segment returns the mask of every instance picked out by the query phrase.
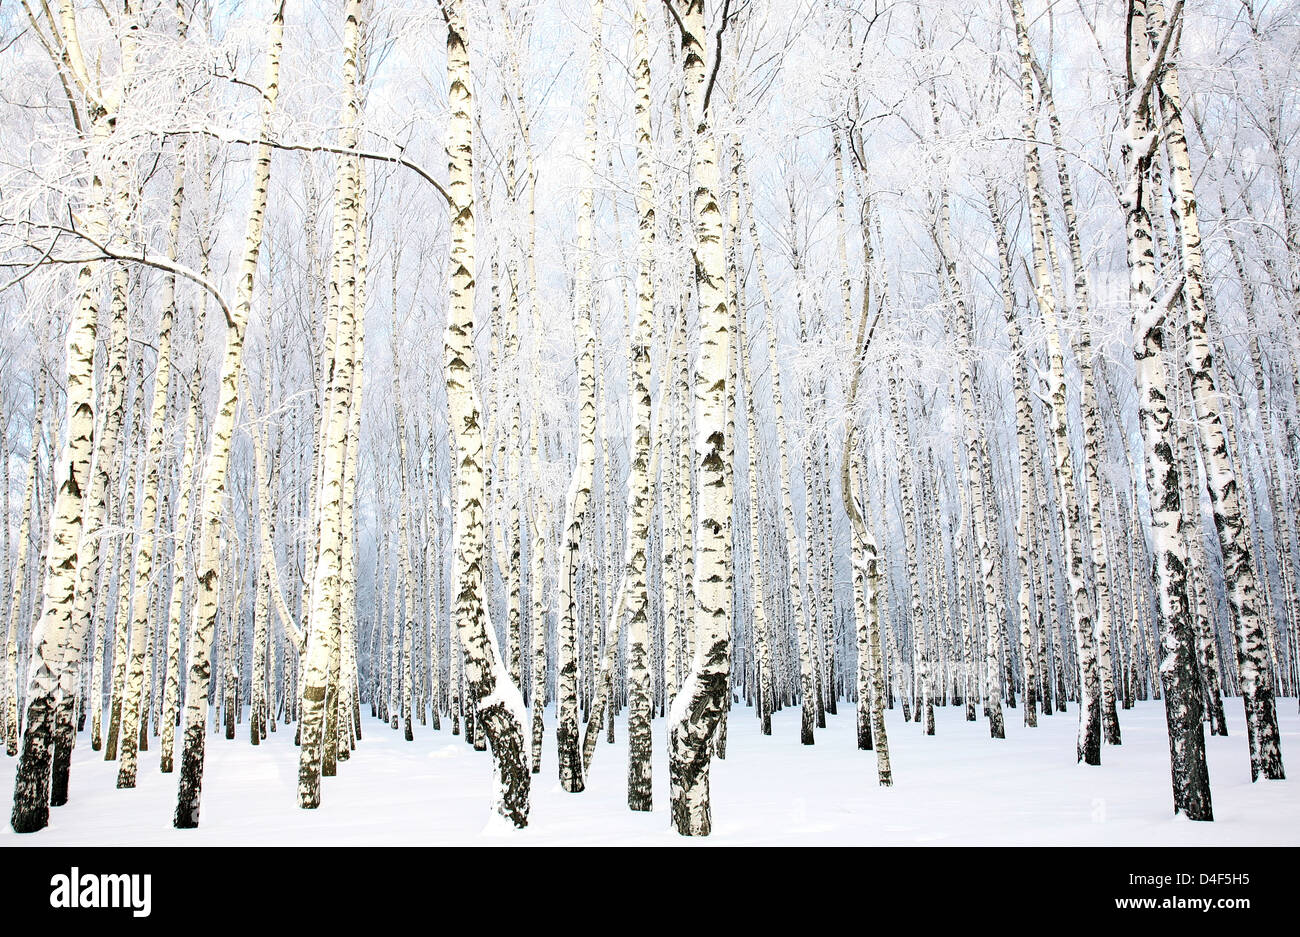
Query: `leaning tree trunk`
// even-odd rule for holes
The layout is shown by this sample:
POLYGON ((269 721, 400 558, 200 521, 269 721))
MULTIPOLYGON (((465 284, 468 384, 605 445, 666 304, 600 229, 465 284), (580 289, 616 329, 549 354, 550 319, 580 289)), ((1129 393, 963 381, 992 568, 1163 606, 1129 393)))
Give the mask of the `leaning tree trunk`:
POLYGON ((477 390, 473 382, 474 290, 474 206, 472 185, 473 139, 472 84, 464 0, 450 0, 443 7, 448 27, 447 47, 450 112, 448 128, 449 194, 451 221, 450 305, 446 334, 447 388, 456 465, 456 529, 453 580, 456 593, 454 616, 464 658, 465 676, 495 762, 494 810, 518 828, 527 825, 531 782, 523 700, 504 667, 488 613, 484 561, 484 490, 482 422, 477 390))
POLYGON ((1095 634, 1093 630, 1093 599, 1086 582, 1082 514, 1072 460, 1067 409, 1066 378, 1047 249, 1047 220, 1040 182, 1039 152, 1035 136, 1035 106, 1029 57, 1027 32, 1020 39, 1021 77, 1026 186, 1029 190, 1035 297, 1045 326, 1051 396, 1050 416, 1052 421, 1049 434, 1052 441, 1059 507, 1062 516, 1070 598, 1081 683, 1079 690, 1080 714, 1077 759, 1093 766, 1101 763, 1101 705, 1095 634))
MULTIPOLYGON (((81 570, 83 522, 95 435, 94 356, 99 289, 95 281, 98 265, 90 262, 79 267, 76 283, 77 305, 68 328, 66 346, 65 435, 52 480, 53 497, 49 517, 40 615, 29 641, 28 687, 22 751, 16 774, 11 824, 16 832, 33 832, 47 826, 56 715, 59 700, 74 683, 82 651, 77 639, 76 596, 81 570)), ((50 54, 59 60, 60 74, 69 74, 88 104, 90 153, 101 152, 114 130, 112 116, 134 72, 134 44, 124 44, 116 88, 94 87, 81 52, 75 13, 70 5, 62 12, 60 46, 50 54)), ((110 227, 105 187, 114 182, 107 160, 92 155, 85 199, 82 206, 87 232, 102 244, 109 239, 110 227)), ((16 714, 9 712, 11 731, 17 727, 16 714)))
MULTIPOLYGON (((157 518, 159 483, 159 466, 162 458, 167 419, 169 385, 171 370, 171 338, 175 312, 175 274, 167 278, 159 328, 152 403, 147 421, 148 435, 145 475, 139 531, 136 543, 135 577, 131 605, 130 656, 128 660, 127 683, 123 705, 122 746, 117 783, 117 788, 133 788, 136 782, 138 741, 144 683, 145 654, 148 637, 149 598, 154 550, 154 529, 157 518)), ((175 260, 181 217, 184 163, 178 156, 173 189, 169 232, 169 256, 175 260)))
MULTIPOLYGON (((234 305, 230 312, 218 387, 218 400, 210 435, 204 470, 200 553, 196 579, 197 592, 189 641, 183 751, 174 824, 178 828, 198 827, 205 746, 205 730, 211 670, 211 648, 218 603, 221 518, 242 371, 244 332, 251 306, 264 224, 272 147, 264 142, 255 147, 252 192, 234 305)), ((269 35, 261 117, 262 139, 269 139, 279 87, 279 67, 282 44, 284 0, 274 8, 269 35)))
MULTIPOLYGON (((48 824, 55 712, 59 701, 59 678, 64 669, 78 665, 80 653, 69 655, 85 500, 94 446, 95 403, 94 382, 94 355, 99 292, 95 279, 98 264, 84 264, 77 276, 78 303, 69 326, 66 347, 66 386, 65 435, 54 474, 54 499, 49 521, 40 617, 31 636, 22 755, 16 771, 11 824, 16 833, 35 832, 48 824)), ((85 207, 87 225, 93 234, 106 238, 108 229, 103 193, 106 167, 94 167, 85 207)), ((101 143, 109 132, 102 118, 95 123, 95 135, 101 143)), ((11 630, 17 627, 16 616, 10 623, 11 630)))

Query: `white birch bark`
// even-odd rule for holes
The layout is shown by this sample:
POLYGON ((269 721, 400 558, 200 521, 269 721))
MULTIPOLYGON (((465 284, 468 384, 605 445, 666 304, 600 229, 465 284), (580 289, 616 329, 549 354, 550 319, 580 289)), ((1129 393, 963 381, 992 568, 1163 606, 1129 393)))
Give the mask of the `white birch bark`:
MULTIPOLYGON (((135 786, 149 609, 149 591, 153 569, 154 529, 157 519, 159 464, 162 458, 167 418, 169 385, 171 372, 171 340, 175 311, 175 274, 167 277, 159 327, 152 401, 147 421, 148 439, 145 453, 145 475, 139 531, 136 543, 135 578, 132 590, 130 648, 122 727, 122 748, 117 783, 117 788, 131 788, 135 786)), ((184 163, 179 157, 174 180, 169 230, 169 257, 174 261, 177 255, 182 202, 184 163)))
MULTIPOLYGON (((892 786, 892 771, 883 714, 885 702, 882 648, 880 640, 880 595, 884 587, 880 571, 877 542, 868 525, 867 514, 861 507, 861 497, 854 494, 854 476, 861 477, 861 466, 855 443, 858 428, 856 410, 864 358, 874 332, 874 322, 868 330, 870 299, 870 279, 864 281, 861 313, 852 343, 851 378, 846 398, 848 413, 841 464, 841 497, 851 524, 855 595, 855 610, 858 653, 858 748, 872 747, 876 753, 878 783, 885 787, 892 786)), ((865 268, 869 278, 872 255, 864 205, 865 268)))
POLYGON ((1162 355, 1168 300, 1155 294, 1155 255, 1148 204, 1151 198, 1149 169, 1155 145, 1150 106, 1151 76, 1167 46, 1167 35, 1153 59, 1149 52, 1146 28, 1147 0, 1129 0, 1131 30, 1127 45, 1129 101, 1122 147, 1125 175, 1121 198, 1126 218, 1126 239, 1134 329, 1140 417, 1162 621, 1160 676, 1164 685, 1172 771, 1174 809, 1197 821, 1213 819, 1205 752, 1200 690, 1196 680, 1191 618, 1186 588, 1187 557, 1181 534, 1182 520, 1179 485, 1180 467, 1174 458, 1168 381, 1162 355))
POLYGON ((577 464, 566 498, 563 549, 559 586, 558 678, 557 747, 560 784, 570 793, 584 790, 578 720, 578 578, 584 523, 593 484, 596 458, 595 335, 592 326, 593 293, 591 280, 594 216, 594 176, 596 156, 596 118, 601 89, 603 0, 593 0, 591 9, 583 155, 584 183, 579 195, 575 327, 578 345, 579 433, 577 464))
MULTIPOLYGON (((801 649, 806 647, 806 625, 802 585, 799 570, 800 550, 791 494, 789 445, 784 413, 777 348, 776 310, 764 266, 753 201, 747 171, 742 163, 740 174, 741 197, 748 210, 748 230, 765 311, 765 324, 768 340, 768 362, 774 420, 777 433, 782 525, 787 556, 786 583, 790 591, 790 602, 801 649)), ((814 744, 814 719, 812 673, 802 649, 800 655, 800 677, 802 686, 801 739, 802 744, 814 744)))
MULTIPOLYGON (((999 654, 1002 640, 1003 598, 1002 577, 996 554, 999 549, 990 501, 991 490, 986 489, 980 468, 981 460, 979 441, 982 431, 978 416, 975 380, 975 346, 974 319, 968 308, 958 275, 951 245, 949 196, 946 187, 941 196, 940 217, 935 239, 938 247, 949 299, 954 305, 962 340, 959 388, 954 387, 954 397, 959 393, 966 445, 966 455, 972 494, 971 498, 984 602, 986 703, 991 738, 1005 738, 999 654)), ((927 722, 927 734, 932 734, 932 726, 927 722)))
MULTIPOLYGON (((78 299, 67 331, 64 436, 54 474, 53 498, 45 554, 46 569, 40 605, 40 617, 31 635, 22 752, 16 775, 11 824, 16 833, 33 832, 47 826, 54 722, 61 673, 77 664, 81 653, 70 654, 82 526, 93 451, 96 405, 94 390, 94 356, 98 293, 95 282, 98 265, 91 263, 79 267, 75 288, 78 299)), ((93 87, 81 51, 75 14, 70 2, 65 2, 60 10, 62 48, 60 52, 88 103, 92 119, 91 138, 96 143, 104 143, 111 132, 110 114, 120 100, 122 86, 107 94, 93 87)), ((90 234, 106 239, 108 227, 104 188, 111 181, 107 165, 95 158, 89 168, 89 181, 82 206, 90 234)), ((122 53, 120 83, 128 82, 135 57, 130 38, 122 53)))
MULTIPOLYGON (((1187 364, 1198 434, 1205 463, 1208 491, 1223 560, 1226 595, 1238 648, 1241 691, 1245 702, 1253 779, 1284 779, 1271 668, 1267 664, 1266 632, 1256 605, 1256 586, 1251 543, 1240 499, 1240 490, 1228 452, 1220 411, 1221 405, 1213 374, 1213 360, 1207 334, 1207 315, 1200 233, 1190 156, 1183 126, 1178 70, 1168 59, 1159 72, 1159 103, 1175 195, 1174 211, 1180 238, 1184 297, 1186 301, 1187 364)), ((1154 49, 1167 22, 1160 0, 1151 0, 1147 5, 1148 32, 1154 49)), ((1177 21, 1180 3, 1172 18, 1177 21)))
POLYGON ((1032 599, 1031 503, 1036 494, 1033 485, 1031 455, 1033 443, 1032 412, 1028 394, 1021 332, 1016 316, 1010 256, 1004 220, 997 202, 996 191, 991 180, 986 180, 986 196, 994 229, 999 261, 999 283, 1008 336, 1013 389, 1016 411, 1016 425, 1019 507, 1016 523, 1018 586, 1017 594, 1020 616, 1020 638, 1025 686, 1024 721, 1027 726, 1036 728, 1039 697, 1037 686, 1039 669, 1034 644, 1034 622, 1037 611, 1032 599))
POLYGON ((1082 683, 1080 690, 1080 718, 1077 753, 1078 760, 1091 765, 1101 764, 1101 706, 1096 644, 1093 621, 1093 600, 1085 576, 1083 545, 1083 520, 1071 453, 1064 362, 1060 344, 1059 325, 1048 256, 1046 207, 1041 193, 1039 149, 1035 138, 1035 108, 1027 33, 1021 30, 1020 45, 1023 135, 1025 139, 1025 180, 1029 191, 1035 298, 1045 327, 1050 385, 1051 438, 1059 507, 1062 518, 1072 616, 1082 683))
MULTIPOLYGON (((203 482, 201 537, 194 610, 189 641, 184 743, 174 824, 178 829, 198 826, 204 758, 205 728, 211 669, 211 647, 220 583, 218 573, 221 515, 242 370, 244 333, 252 299, 261 244, 270 171, 271 147, 264 143, 256 146, 252 192, 234 305, 226 325, 225 348, 219 377, 218 402, 210 432, 203 482)), ((268 139, 279 88, 279 67, 282 44, 284 2, 280 0, 274 9, 268 35, 267 61, 263 83, 261 117, 262 139, 268 139)))
POLYGON ((694 406, 696 434, 695 450, 699 473, 700 510, 695 577, 694 648, 693 662, 670 713, 670 784, 674 827, 683 835, 707 835, 711 830, 708 774, 712 741, 727 698, 731 604, 730 521, 732 503, 731 466, 725 462, 727 422, 725 408, 731 346, 727 303, 721 210, 716 199, 719 186, 716 143, 710 125, 705 90, 705 32, 703 0, 688 0, 679 21, 687 109, 694 129, 694 178, 693 219, 697 243, 695 261, 700 323, 700 352, 697 359, 694 406))
POLYGON ((442 7, 448 27, 448 71, 450 111, 448 141, 451 217, 450 305, 446 336, 447 388, 456 465, 456 508, 453 574, 456 592, 454 618, 465 661, 465 675, 490 745, 495 766, 493 809, 517 828, 527 824, 530 782, 529 758, 524 733, 525 713, 521 696, 505 670, 487 612, 483 538, 484 526, 483 437, 477 391, 473 383, 474 287, 473 111, 471 71, 463 0, 452 0, 442 7))
MULTIPOLYGON (((652 133, 650 106, 650 72, 645 0, 637 0, 634 7, 635 105, 638 183, 636 204, 640 231, 635 322, 632 339, 633 400, 636 441, 628 486, 630 519, 627 527, 633 577, 628 646, 628 806, 635 811, 652 810, 651 737, 652 707, 649 650, 650 603, 647 582, 648 536, 651 511, 651 482, 655 475, 648 465, 651 443, 650 380, 651 358, 651 323, 654 313, 654 283, 655 211, 652 133)), ((617 637, 609 639, 616 649, 617 637)))
MULTIPOLYGON (((7 617, 3 676, 5 687, 3 701, 6 719, 5 741, 7 753, 11 758, 19 753, 20 715, 17 687, 18 634, 22 626, 21 617, 23 590, 29 576, 31 549, 33 509, 40 509, 36 503, 36 485, 40 459, 40 444, 45 414, 47 391, 47 377, 44 367, 38 365, 30 437, 27 478, 24 488, 17 543, 18 556, 10 586, 10 598, 7 617)), ((8 516, 4 521, 8 529, 8 516)))

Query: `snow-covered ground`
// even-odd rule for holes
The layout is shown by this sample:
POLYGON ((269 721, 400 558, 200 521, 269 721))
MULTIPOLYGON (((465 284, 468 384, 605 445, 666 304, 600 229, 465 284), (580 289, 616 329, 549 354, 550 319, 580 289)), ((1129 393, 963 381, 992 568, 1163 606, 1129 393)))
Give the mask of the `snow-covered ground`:
MULTIPOLYGON (((310 812, 295 807, 297 756, 291 729, 282 728, 254 749, 242 725, 237 740, 209 737, 200 828, 183 832, 171 828, 177 776, 159 774, 157 744, 143 756, 137 790, 115 790, 116 763, 105 763, 83 733, 74 754, 71 802, 53 810, 49 829, 19 837, 4 823, 0 843, 10 845, 613 844, 869 844, 1299 845, 1300 831, 1300 722, 1294 698, 1279 701, 1283 752, 1292 780, 1251 784, 1241 703, 1227 700, 1231 737, 1207 738, 1215 822, 1196 823, 1172 816, 1167 742, 1162 704, 1152 701, 1120 714, 1124 745, 1104 748, 1102 767, 1078 766, 1073 753, 1078 710, 1040 720, 1038 729, 1023 728, 1019 710, 1007 710, 1007 740, 990 740, 985 722, 965 723, 961 708, 937 709, 934 738, 893 710, 887 715, 895 785, 889 790, 877 786, 874 753, 856 751, 852 709, 843 705, 811 748, 798 744, 798 710, 788 709, 773 717, 773 737, 763 737, 749 709, 733 710, 725 759, 712 766, 714 834, 706 840, 687 841, 670 830, 664 722, 655 720, 654 813, 633 814, 625 806, 626 736, 622 719, 614 747, 601 742, 584 794, 565 794, 557 783, 550 714, 542 774, 535 776, 529 829, 505 834, 489 821, 489 754, 472 750, 461 737, 418 726, 412 743, 366 714, 362 740, 337 777, 324 779, 321 808, 310 812)), ((0 756, 0 790, 12 791, 15 759, 0 756)))

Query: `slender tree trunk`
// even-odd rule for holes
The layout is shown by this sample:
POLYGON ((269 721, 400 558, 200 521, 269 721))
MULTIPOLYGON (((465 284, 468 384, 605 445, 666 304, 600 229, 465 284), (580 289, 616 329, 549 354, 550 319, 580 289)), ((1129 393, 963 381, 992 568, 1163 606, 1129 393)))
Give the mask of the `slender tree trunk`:
POLYGON ((1149 171, 1155 144, 1148 99, 1150 89, 1139 84, 1154 66, 1149 57, 1146 32, 1146 0, 1129 0, 1130 35, 1127 48, 1130 102, 1122 148, 1126 176, 1121 196, 1126 218, 1126 235, 1134 325, 1140 423, 1151 511, 1162 625, 1160 674, 1164 686, 1175 810, 1196 821, 1213 819, 1205 752, 1200 690, 1197 683, 1191 618, 1186 589, 1187 558, 1181 533, 1182 521, 1179 485, 1180 467, 1174 457, 1168 382, 1163 360, 1168 300, 1155 295, 1154 248, 1148 204, 1151 197, 1149 171))
MULTIPOLYGON (((178 828, 195 828, 199 820, 206 720, 211 669, 211 645, 217 607, 220 528, 231 442, 239 399, 238 391, 242 369, 244 331, 250 310, 260 250, 270 172, 271 146, 260 143, 256 148, 252 193, 235 300, 227 326, 225 346, 218 388, 218 404, 211 429, 203 483, 201 544, 196 582, 197 591, 189 642, 184 744, 174 825, 178 828)), ((269 138, 279 86, 279 64, 282 45, 284 4, 282 0, 274 8, 269 33, 261 119, 263 140, 269 138)))
POLYGON ((454 618, 465 660, 465 676, 490 745, 495 766, 493 809, 517 828, 527 825, 530 782, 529 754, 524 734, 525 710, 518 689, 509 679, 499 651, 487 609, 484 558, 484 502, 482 421, 473 377, 474 293, 473 110, 471 72, 463 0, 450 0, 443 7, 448 27, 448 72, 450 111, 448 138, 451 224, 450 303, 446 335, 447 387, 456 465, 456 547, 452 570, 456 593, 454 618))
POLYGON ((697 361, 694 405, 700 487, 700 517, 695 587, 694 659, 670 715, 670 782, 673 823, 681 835, 708 835, 711 830, 709 791, 710 744, 727 701, 732 593, 730 525, 732 502, 731 466, 725 461, 727 424, 725 408, 731 346, 727 303, 721 210, 717 202, 718 183, 717 148, 709 122, 705 88, 705 29, 703 0, 688 0, 681 17, 680 34, 687 105, 694 129, 694 180, 693 218, 697 241, 695 264, 700 323, 700 351, 697 361))
POLYGON ((592 325, 592 262, 594 215, 594 176, 596 156, 596 125, 602 66, 601 36, 603 0, 593 0, 587 82, 586 122, 584 136, 584 182, 578 210, 577 282, 576 289, 576 332, 579 349, 579 439, 577 464, 566 500, 563 551, 560 580, 560 619, 558 637, 558 676, 557 751, 561 786, 570 793, 584 790, 578 722, 578 577, 584 522, 594 480, 596 418, 595 353, 596 340, 592 325))
MULTIPOLYGON (((1051 438, 1054 455, 1059 507, 1062 515, 1070 599, 1081 678, 1079 694, 1080 716, 1077 759, 1093 766, 1101 763, 1101 706, 1096 641, 1093 629, 1093 600, 1085 577, 1082 515, 1071 452, 1067 407, 1066 380, 1047 247, 1047 217, 1041 190, 1038 146, 1035 137, 1035 107, 1027 32, 1019 30, 1023 116, 1023 135, 1026 139, 1025 174, 1029 194, 1036 301, 1045 326, 1051 394, 1051 438)), ((1013 11, 1019 7, 1018 0, 1013 0, 1013 11)), ((1022 8, 1017 17, 1024 20, 1022 8)))
MULTIPOLYGON (((1268 663, 1265 629, 1256 605, 1256 587, 1250 535, 1240 503, 1240 491, 1228 452, 1220 412, 1220 399, 1213 377, 1213 360, 1209 345, 1202 254, 1192 169, 1182 120, 1178 70, 1168 59, 1159 72, 1159 98, 1165 145, 1171 169, 1176 198, 1173 208, 1181 241, 1183 293, 1186 300, 1187 364, 1210 501, 1223 560, 1226 595, 1237 643, 1242 696, 1245 703, 1253 778, 1284 779, 1271 668, 1268 663)), ((1160 0, 1149 0, 1146 16, 1153 49, 1167 26, 1160 0)))
MULTIPOLYGON (((79 665, 81 650, 72 640, 85 502, 95 439, 94 353, 99 289, 95 281, 99 265, 91 263, 79 267, 75 288, 78 299, 67 331, 64 436, 54 475, 39 619, 31 635, 21 758, 16 771, 11 824, 16 833, 35 832, 48 824, 55 715, 62 693, 63 674, 79 665)), ((106 143, 113 129, 102 99, 111 106, 120 96, 134 66, 134 18, 128 18, 128 39, 121 58, 120 85, 113 96, 87 94, 91 119, 90 138, 96 145, 106 143)), ((91 156, 90 179, 82 208, 89 234, 107 240, 109 224, 104 188, 112 179, 104 158, 91 156)), ((64 12, 61 56, 80 84, 88 86, 89 78, 80 48, 75 15, 69 6, 64 12)), ((19 725, 12 707, 8 719, 13 730, 19 725)))
MULTIPOLYGON (((647 583, 648 537, 651 508, 651 474, 648 469, 651 441, 651 323, 654 313, 654 261, 655 209, 652 134, 650 107, 650 68, 644 0, 637 0, 634 8, 635 106, 638 178, 637 207, 640 234, 635 325, 632 338, 633 401, 636 442, 628 486, 630 507, 628 542, 633 574, 628 647, 628 807, 636 812, 652 810, 651 735, 652 708, 649 653, 650 602, 647 583)), ((617 638, 609 638, 616 649, 617 638)))

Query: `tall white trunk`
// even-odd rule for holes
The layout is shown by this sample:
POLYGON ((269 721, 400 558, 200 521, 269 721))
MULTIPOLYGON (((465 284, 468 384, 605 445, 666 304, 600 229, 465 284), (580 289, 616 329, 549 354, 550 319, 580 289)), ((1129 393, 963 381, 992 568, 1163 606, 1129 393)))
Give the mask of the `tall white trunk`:
MULTIPOLYGON (((1284 779, 1272 675, 1266 645, 1266 629, 1258 614, 1252 548, 1220 414, 1220 398, 1215 385, 1208 334, 1203 265, 1193 174, 1182 119, 1178 70, 1167 60, 1159 76, 1159 97, 1164 136, 1176 199, 1173 207, 1181 243, 1183 292, 1186 302, 1187 355, 1186 360, 1212 512, 1222 554, 1227 602, 1237 643, 1241 690, 1246 709, 1252 778, 1284 779)), ((1149 0, 1147 18, 1153 45, 1167 27, 1160 0, 1149 0)))
POLYGON ((682 835, 707 835, 711 830, 709 791, 710 745, 727 699, 731 605, 730 521, 732 504, 731 466, 726 461, 726 395, 731 347, 721 212, 717 199, 718 185, 717 149, 705 100, 705 32, 703 0, 689 0, 681 17, 681 37, 687 105, 694 131, 694 179, 693 218, 697 242, 695 262, 700 324, 700 350, 697 360, 694 404, 700 509, 695 577, 694 652, 691 667, 670 712, 670 782, 673 824, 682 835))
POLYGON ((1149 204, 1151 197, 1150 167, 1155 144, 1149 105, 1149 89, 1137 84, 1152 66, 1146 31, 1146 0, 1129 0, 1131 30, 1127 48, 1130 101, 1122 147, 1125 175, 1121 198, 1126 220, 1126 240, 1130 277, 1130 300, 1133 312, 1139 414, 1151 514, 1162 623, 1160 673, 1164 687, 1173 781, 1174 809, 1197 821, 1213 819, 1205 754, 1200 690, 1197 679, 1190 611, 1186 589, 1187 555, 1183 540, 1179 477, 1182 470, 1174 458, 1172 416, 1168 404, 1170 388, 1163 360, 1168 301, 1155 293, 1156 276, 1149 204))
MULTIPOLYGON (((204 758, 205 730, 211 669, 211 648, 220 584, 218 567, 222 508, 242 370, 244 333, 252 300, 263 231, 272 147, 260 143, 255 149, 252 193, 234 304, 226 327, 225 348, 219 377, 217 407, 214 413, 204 471, 200 551, 196 582, 197 591, 189 642, 184 744, 174 824, 178 829, 198 826, 204 758)), ((279 86, 279 67, 282 44, 284 1, 275 5, 269 31, 261 117, 261 139, 269 139, 279 86)))
POLYGON ((473 101, 464 0, 450 0, 443 7, 448 27, 447 47, 450 114, 448 126, 449 188, 451 214, 450 299, 446 336, 447 386, 455 461, 457 465, 453 573, 455 596, 454 620, 465 659, 465 675, 495 762, 494 810, 518 828, 527 824, 530 783, 529 758, 524 733, 525 713, 522 698, 505 669, 488 614, 484 559, 484 492, 482 418, 473 377, 474 295, 473 101))

